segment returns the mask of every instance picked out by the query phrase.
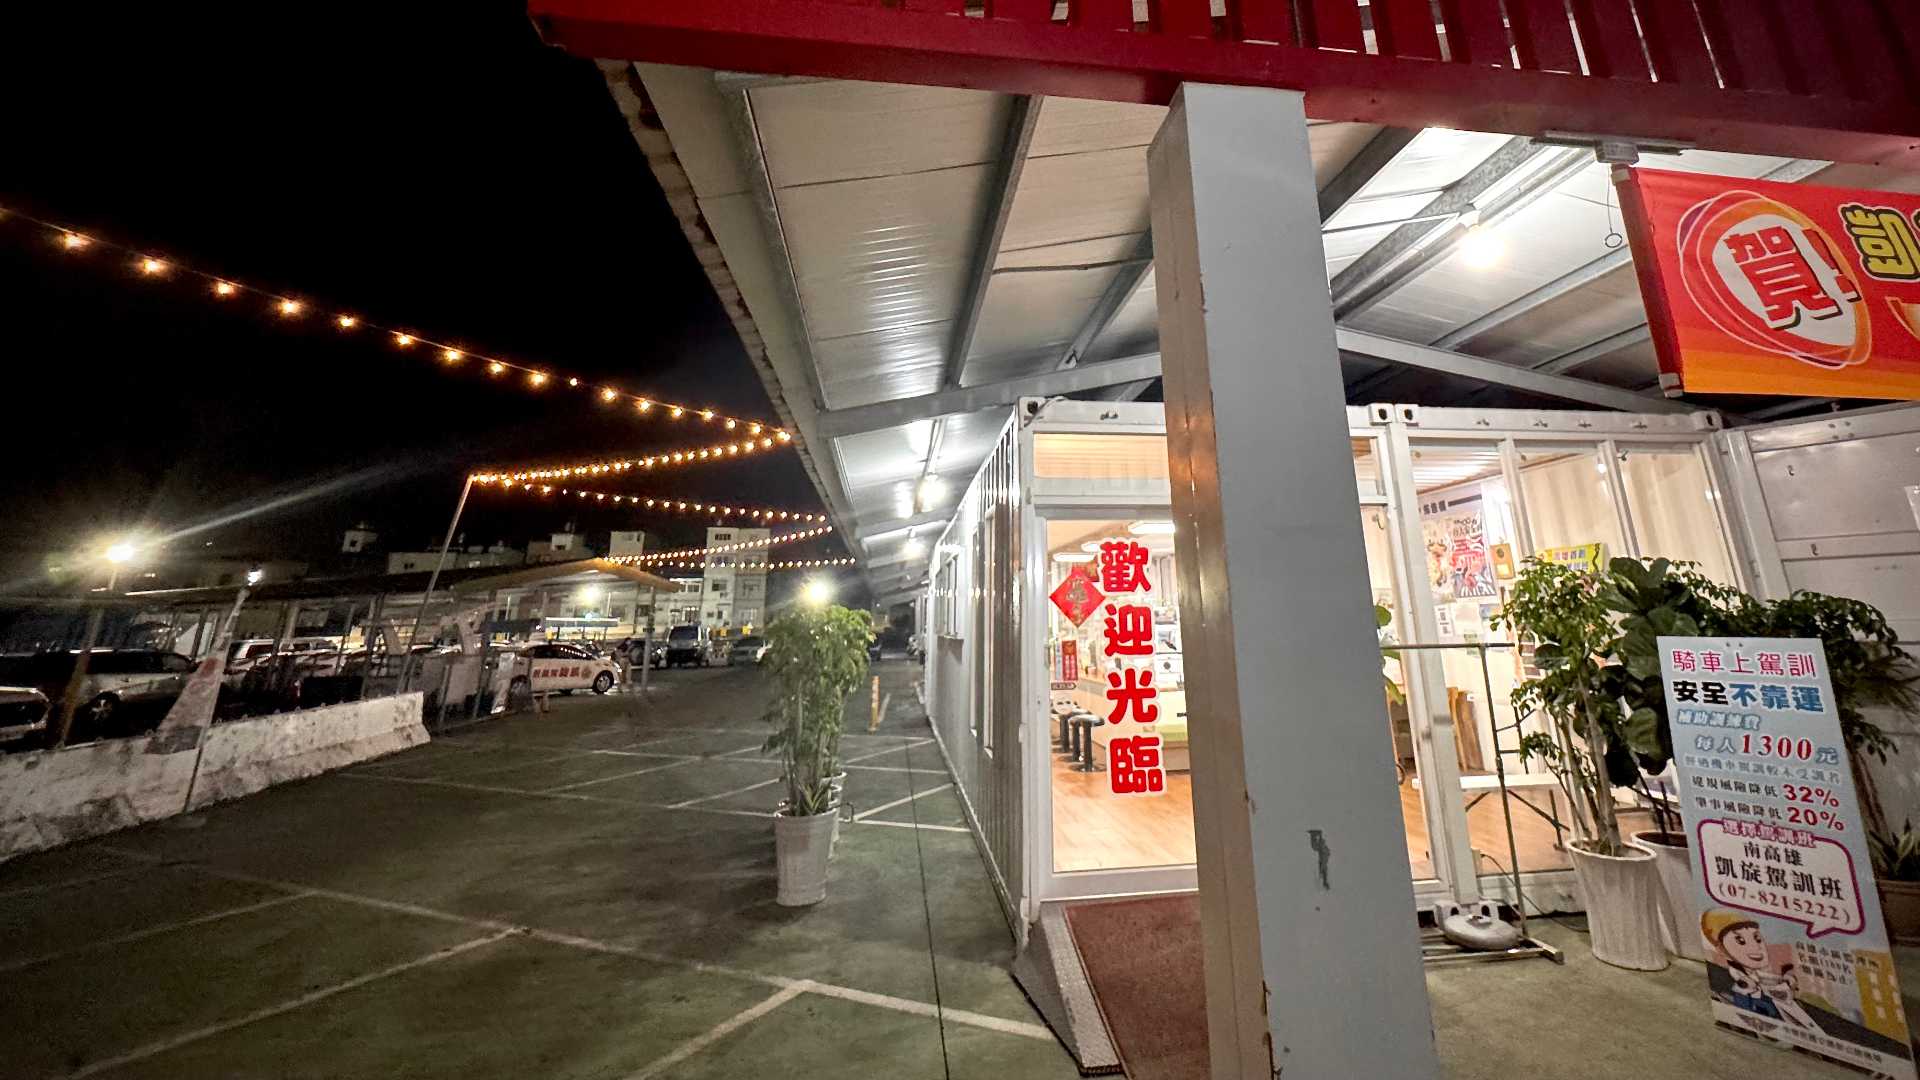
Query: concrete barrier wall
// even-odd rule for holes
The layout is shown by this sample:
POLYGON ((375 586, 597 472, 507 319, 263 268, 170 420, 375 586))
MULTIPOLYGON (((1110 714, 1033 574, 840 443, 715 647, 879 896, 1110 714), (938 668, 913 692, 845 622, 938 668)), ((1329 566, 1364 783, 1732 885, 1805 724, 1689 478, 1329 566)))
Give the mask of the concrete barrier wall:
POLYGON ((190 809, 248 795, 278 783, 304 778, 425 743, 430 738, 422 725, 422 694, 414 693, 220 724, 210 729, 190 809))
POLYGON ((105 741, 76 747, 0 756, 0 860, 178 814, 187 809, 190 787, 192 808, 249 794, 281 782, 307 777, 424 743, 429 738, 422 724, 422 694, 415 693, 214 725, 165 729, 146 737, 105 741))

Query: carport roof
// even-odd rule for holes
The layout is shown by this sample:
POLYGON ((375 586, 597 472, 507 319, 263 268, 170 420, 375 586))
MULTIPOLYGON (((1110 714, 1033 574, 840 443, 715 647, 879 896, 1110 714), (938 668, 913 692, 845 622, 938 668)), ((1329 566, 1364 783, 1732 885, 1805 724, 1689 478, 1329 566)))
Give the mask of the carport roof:
MULTIPOLYGON (((924 540, 937 534, 1020 397, 1078 393, 1132 399, 1150 388, 1158 344, 1148 219, 1146 151, 1166 112, 1163 107, 931 87, 757 76, 605 60, 601 69, 698 257, 715 285, 842 535, 848 538, 879 601, 900 594, 924 578, 924 540)), ((1487 133, 1316 122, 1309 131, 1349 402, 1407 401, 1439 405, 1784 411, 1778 399, 1663 400, 1631 255, 1612 238, 1620 223, 1607 168, 1588 151, 1487 133), (1460 242, 1466 222, 1499 239, 1497 258, 1460 242)), ((1871 168, 1703 151, 1650 159, 1655 168, 1909 191, 1920 190, 1920 177, 1871 168)))
MULTIPOLYGON (((509 568, 494 567, 450 568, 441 571, 435 588, 464 593, 486 592, 498 589, 587 584, 606 580, 624 582, 664 592, 677 591, 679 583, 626 564, 596 558, 509 568)), ((264 584, 248 591, 249 601, 262 602, 360 598, 377 595, 404 595, 424 592, 432 576, 430 570, 402 573, 314 579, 264 584)), ((187 589, 154 590, 124 594, 126 599, 150 606, 182 607, 232 604, 239 592, 237 585, 187 589)), ((98 593, 88 603, 102 602, 98 593)))

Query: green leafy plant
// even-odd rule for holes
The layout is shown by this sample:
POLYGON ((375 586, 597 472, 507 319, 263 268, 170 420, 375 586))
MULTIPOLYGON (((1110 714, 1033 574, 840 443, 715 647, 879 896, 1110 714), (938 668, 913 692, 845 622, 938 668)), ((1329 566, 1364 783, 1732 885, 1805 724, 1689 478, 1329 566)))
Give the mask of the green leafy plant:
POLYGON ((1611 788, 1633 784, 1638 779, 1640 759, 1659 756, 1660 742, 1647 715, 1626 710, 1621 692, 1624 682, 1622 665, 1609 662, 1621 637, 1604 579, 1555 563, 1529 558, 1517 578, 1510 599, 1493 626, 1508 625, 1534 645, 1532 661, 1542 674, 1519 685, 1511 695, 1516 712, 1543 714, 1552 730, 1528 734, 1520 741, 1523 760, 1541 760, 1567 793, 1579 842, 1598 855, 1619 855, 1623 847, 1611 788))
MULTIPOLYGON (((1693 563, 1656 559, 1614 558, 1597 583, 1599 601, 1617 616, 1618 637, 1604 675, 1604 689, 1621 700, 1626 711, 1625 733, 1645 774, 1664 772, 1674 753, 1657 638, 1664 636, 1693 636, 1721 633, 1730 613, 1750 598, 1703 575, 1693 563)), ((1658 829, 1669 843, 1685 843, 1676 817, 1664 801, 1648 793, 1658 829)), ((1643 776, 1638 785, 1647 790, 1643 776)))
POLYGON ((1900 882, 1920 882, 1920 834, 1909 819, 1900 833, 1876 832, 1870 836, 1870 852, 1877 876, 1884 880, 1900 882))
POLYGON ((868 676, 868 646, 874 634, 871 614, 835 605, 826 607, 799 607, 776 619, 766 629, 768 651, 765 666, 777 689, 765 719, 774 727, 762 749, 779 755, 786 789, 785 812, 799 817, 833 812, 837 807, 845 700, 868 676))
MULTIPOLYGON (((1402 653, 1388 644, 1393 637, 1386 629, 1393 620, 1393 613, 1384 605, 1375 604, 1374 609, 1377 634, 1382 645, 1381 652, 1383 659, 1399 661, 1402 653)), ((1405 696, 1400 686, 1382 671, 1385 695, 1391 704, 1400 705, 1405 704, 1405 696)))
MULTIPOLYGON (((1920 711, 1912 656, 1898 646, 1898 635, 1877 608, 1857 600, 1802 591, 1779 601, 1765 602, 1704 576, 1695 564, 1661 559, 1615 558, 1599 575, 1528 561, 1502 619, 1539 644, 1535 660, 1543 675, 1515 689, 1515 708, 1540 710, 1557 724, 1574 717, 1558 735, 1579 735, 1579 741, 1537 733, 1522 739, 1522 756, 1542 760, 1572 795, 1601 776, 1590 764, 1600 760, 1612 785, 1645 787, 1640 774, 1663 772, 1674 753, 1657 640, 1661 636, 1818 639, 1824 644, 1837 712, 1859 785, 1867 827, 1876 834, 1890 833, 1866 763, 1870 757, 1884 763, 1898 746, 1863 710, 1883 707, 1908 716, 1920 711)), ((1611 816, 1611 797, 1575 798, 1576 809, 1589 810, 1599 846, 1617 841, 1617 832, 1600 819, 1611 816)), ((1650 798, 1662 832, 1674 833, 1664 802, 1650 798)))
POLYGON ((1883 708, 1907 717, 1920 713, 1913 656, 1898 645, 1899 636, 1880 610, 1863 601, 1798 590, 1786 599, 1765 603, 1746 596, 1728 611, 1725 625, 1708 633, 1730 636, 1816 639, 1823 642, 1840 727, 1852 761, 1867 826, 1871 832, 1891 833, 1867 763, 1870 758, 1885 764, 1898 747, 1881 727, 1867 717, 1865 709, 1883 708))

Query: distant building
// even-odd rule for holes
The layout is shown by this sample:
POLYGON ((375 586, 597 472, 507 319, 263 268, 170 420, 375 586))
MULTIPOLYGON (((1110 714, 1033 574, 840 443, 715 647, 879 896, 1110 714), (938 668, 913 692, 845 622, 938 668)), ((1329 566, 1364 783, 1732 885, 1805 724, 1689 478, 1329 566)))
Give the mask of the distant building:
POLYGON ((710 554, 704 563, 702 596, 699 620, 712 629, 729 631, 759 626, 766 616, 767 541, 771 531, 764 528, 738 528, 721 526, 708 528, 706 547, 711 548, 730 545, 756 544, 742 550, 710 554))
POLYGON ((377 544, 379 536, 378 532, 370 529, 365 522, 361 522, 344 532, 341 549, 341 554, 364 554, 372 551, 377 544))
MULTIPOLYGON (((445 568, 509 567, 522 565, 528 561, 527 556, 518 549, 497 542, 484 547, 478 546, 454 547, 448 554, 445 568)), ((439 562, 441 553, 437 550, 388 553, 386 573, 392 574, 412 572, 432 571, 439 562)))
POLYGON ((612 532, 607 553, 608 557, 637 556, 658 548, 655 539, 648 533, 638 530, 612 532))
POLYGON ((524 560, 529 564, 569 561, 593 557, 593 553, 579 534, 569 531, 551 534, 548 540, 530 542, 524 560))

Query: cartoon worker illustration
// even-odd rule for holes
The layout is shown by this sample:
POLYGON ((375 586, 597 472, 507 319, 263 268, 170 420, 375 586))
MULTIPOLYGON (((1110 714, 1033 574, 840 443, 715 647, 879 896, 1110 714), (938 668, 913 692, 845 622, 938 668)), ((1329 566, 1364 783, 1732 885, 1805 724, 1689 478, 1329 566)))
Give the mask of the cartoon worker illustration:
POLYGON ((1720 909, 1706 912, 1701 919, 1702 935, 1726 958, 1733 985, 1730 991, 1719 995, 1720 999, 1740 1009, 1810 1030, 1820 1030, 1805 1010, 1795 999, 1796 980, 1791 963, 1778 968, 1758 922, 1738 912, 1720 909))

